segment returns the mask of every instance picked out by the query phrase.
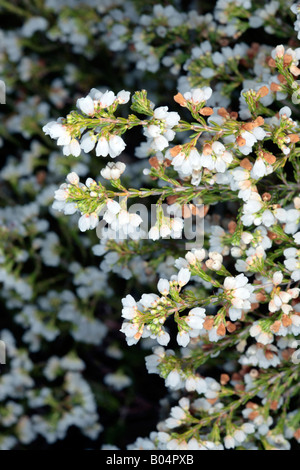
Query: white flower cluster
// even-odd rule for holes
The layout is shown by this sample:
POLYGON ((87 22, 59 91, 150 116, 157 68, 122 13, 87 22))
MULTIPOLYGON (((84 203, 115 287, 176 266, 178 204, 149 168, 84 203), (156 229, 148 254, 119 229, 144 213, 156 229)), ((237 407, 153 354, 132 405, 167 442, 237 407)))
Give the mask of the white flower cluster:
MULTIPOLYGON (((126 145, 122 138, 116 134, 110 134, 105 137, 99 136, 93 132, 88 132, 84 133, 80 129, 81 137, 80 143, 78 139, 72 136, 72 127, 67 125, 62 122, 62 117, 55 121, 51 121, 43 127, 43 131, 53 139, 57 140, 57 145, 63 146, 63 152, 66 156, 71 155, 78 157, 82 150, 87 153, 91 152, 96 145, 96 155, 106 157, 109 155, 113 158, 117 157, 124 150, 126 145)), ((130 98, 130 92, 123 90, 119 92, 116 96, 113 92, 108 90, 103 93, 97 89, 93 88, 87 96, 77 100, 77 107, 84 115, 93 117, 105 109, 122 104, 126 104, 130 98)))
MULTIPOLYGON (((181 268, 177 275, 172 276, 170 282, 165 279, 160 279, 158 283, 158 290, 164 295, 160 298, 157 294, 143 294, 140 300, 137 303, 132 296, 128 295, 122 299, 123 308, 122 311, 122 316, 125 320, 122 326, 121 331, 125 334, 128 345, 132 345, 137 343, 141 337, 145 338, 149 337, 156 340, 160 345, 167 345, 170 340, 170 336, 164 327, 163 324, 166 319, 163 308, 168 301, 166 298, 173 287, 178 286, 179 290, 188 283, 190 276, 189 269, 181 268), (158 318, 153 324, 145 324, 144 319, 147 314, 158 318), (159 316, 161 309, 163 314, 160 319, 159 316)), ((194 312, 190 312, 192 321, 191 328, 191 335, 195 324, 201 324, 203 320, 203 316, 204 310, 202 309, 198 312, 196 308, 194 312)), ((186 343, 186 336, 178 334, 177 338, 178 344, 186 343)))
POLYGON ((226 277, 224 281, 224 295, 231 305, 229 309, 229 318, 233 321, 240 319, 244 310, 250 310, 251 306, 250 300, 254 289, 252 285, 248 283, 248 278, 244 274, 240 274, 235 277, 226 277))
POLYGON ((103 220, 105 220, 109 225, 114 232, 118 232, 120 237, 120 231, 125 235, 134 233, 137 228, 142 222, 142 218, 137 214, 128 212, 127 210, 122 208, 118 202, 114 200, 108 200, 107 205, 106 203, 107 209, 103 216, 103 220))
POLYGON ((148 234, 149 238, 154 241, 160 238, 169 238, 167 237, 176 238, 181 238, 182 232, 184 226, 182 218, 178 217, 168 218, 165 217, 162 221, 157 221, 156 224, 151 227, 148 234))
POLYGON ((148 139, 148 144, 151 149, 161 151, 169 146, 169 142, 173 140, 175 136, 175 132, 171 129, 178 124, 180 120, 180 116, 177 112, 169 111, 167 106, 162 106, 155 109, 154 108, 153 117, 155 120, 155 124, 151 124, 148 126, 144 127, 144 134, 148 139))
POLYGON ((106 166, 106 167, 102 169, 100 173, 104 179, 111 180, 116 180, 120 178, 121 174, 125 171, 126 167, 126 165, 122 162, 119 161, 115 163, 113 162, 109 162, 106 166))
MULTIPOLYGON (((74 172, 67 175, 67 183, 62 184, 59 189, 55 191, 55 200, 52 206, 56 210, 64 212, 64 214, 71 215, 78 211, 82 214, 78 221, 78 227, 82 232, 96 228, 99 222, 99 214, 103 215, 103 220, 108 223, 113 232, 118 232, 120 237, 123 233, 123 238, 127 235, 132 234, 141 223, 142 219, 139 215, 128 211, 115 200, 107 198, 104 205, 99 203, 97 209, 91 212, 86 212, 84 209, 80 210, 77 203, 71 202, 74 197, 71 192, 72 187, 77 187, 83 190, 84 194, 91 197, 97 197, 95 190, 96 182, 90 178, 87 179, 85 185, 79 181, 78 175, 74 172), (102 209, 106 207, 105 211, 102 209)), ((120 176, 121 172, 125 170, 125 165, 118 161, 119 164, 112 164, 108 165, 102 170, 101 174, 112 176, 113 173, 113 179, 118 179, 114 176, 120 176)))
POLYGON ((298 33, 297 36, 298 40, 300 37, 300 11, 299 4, 297 3, 293 3, 292 7, 291 5, 291 10, 296 16, 297 14, 296 20, 294 23, 294 28, 297 33, 298 33))

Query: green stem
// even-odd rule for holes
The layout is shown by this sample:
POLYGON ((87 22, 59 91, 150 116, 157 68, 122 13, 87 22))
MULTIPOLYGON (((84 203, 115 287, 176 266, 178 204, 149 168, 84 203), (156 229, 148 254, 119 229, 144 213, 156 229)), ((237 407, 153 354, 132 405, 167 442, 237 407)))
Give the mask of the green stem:
POLYGON ((32 16, 28 11, 16 6, 9 2, 4 0, 0 0, 0 7, 2 7, 12 13, 14 13, 20 16, 28 18, 32 18, 30 17, 32 16))

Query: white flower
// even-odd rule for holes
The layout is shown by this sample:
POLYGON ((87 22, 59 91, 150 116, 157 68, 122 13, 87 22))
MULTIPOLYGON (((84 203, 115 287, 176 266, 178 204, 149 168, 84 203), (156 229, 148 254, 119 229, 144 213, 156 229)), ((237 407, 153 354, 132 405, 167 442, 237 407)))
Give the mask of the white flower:
POLYGON ((195 254, 191 252, 187 252, 185 256, 185 258, 188 262, 190 265, 194 265, 195 264, 197 260, 195 254))
POLYGON ((274 285, 278 285, 282 283, 283 279, 283 275, 281 271, 278 271, 273 274, 273 283, 274 285))
POLYGON ((109 180, 111 179, 116 180, 120 178, 121 174, 125 171, 126 165, 122 162, 119 161, 115 163, 111 162, 109 162, 106 166, 106 167, 102 169, 100 173, 101 173, 102 177, 109 180))
POLYGON ((55 121, 51 121, 43 127, 43 130, 46 135, 51 135, 49 136, 53 139, 60 139, 60 143, 56 142, 59 144, 57 145, 63 145, 67 144, 71 141, 71 137, 66 127, 59 122, 55 121))
POLYGON ((50 137, 57 140, 57 145, 63 146, 63 151, 64 155, 68 156, 71 154, 77 157, 80 155, 81 151, 80 145, 77 139, 73 138, 72 137, 68 128, 64 125, 59 121, 52 121, 47 124, 43 127, 43 131, 44 131, 46 135, 50 135, 50 137))
POLYGON ((191 391, 195 391, 196 389, 196 377, 188 377, 185 382, 185 386, 186 390, 190 392, 191 391))
POLYGON ((205 321, 206 315, 205 309, 200 307, 196 307, 191 310, 185 320, 188 325, 193 329, 198 330, 202 329, 204 321, 205 321))
POLYGON ((84 98, 80 98, 78 99, 76 104, 79 109, 85 114, 88 115, 93 115, 95 112, 94 106, 94 102, 92 98, 89 95, 84 98))
POLYGON ((160 235, 160 233, 158 228, 155 224, 155 226, 151 227, 151 229, 150 229, 148 234, 149 238, 153 240, 154 241, 159 239, 160 235))
POLYGON ((96 213, 92 213, 90 214, 84 214, 80 217, 78 221, 78 225, 79 229, 83 232, 90 229, 94 229, 97 225, 99 221, 99 219, 96 213))
POLYGON ((153 348, 153 354, 145 358, 146 366, 148 373, 158 373, 158 367, 165 355, 165 351, 163 347, 158 346, 158 347, 153 348))
POLYGON ((74 203, 68 202, 70 203, 66 203, 63 210, 65 215, 70 215, 74 214, 77 210, 77 205, 74 203))
POLYGON ((171 429, 175 428, 181 425, 183 420, 185 419, 186 415, 185 411, 180 407, 178 406, 176 406, 171 409, 170 417, 166 419, 165 423, 168 428, 171 429))
POLYGON ((95 180, 89 177, 86 181, 85 184, 88 188, 90 188, 95 185, 97 184, 95 180))
POLYGON ((162 330, 158 333, 157 337, 157 341, 160 345, 165 346, 169 343, 170 339, 170 336, 166 331, 162 330))
POLYGON ((55 192, 55 196, 54 196, 57 201, 65 202, 68 197, 69 197, 69 193, 67 189, 67 185, 61 185, 61 187, 57 190, 55 192))
POLYGON ((82 137, 80 143, 81 148, 85 153, 89 153, 92 149, 93 150, 96 144, 96 136, 90 133, 85 133, 82 137))
POLYGON ((263 140, 266 135, 266 132, 260 127, 255 127, 251 132, 247 131, 243 131, 240 136, 245 140, 245 144, 239 146, 239 149, 242 154, 247 155, 251 153, 253 145, 259 140, 263 140))
POLYGON ((111 91, 106 91, 101 97, 99 101, 100 101, 100 104, 101 108, 105 108, 111 106, 115 100, 115 96, 113 92, 111 91))
POLYGON ((135 299, 130 295, 129 294, 124 298, 122 300, 123 307, 122 312, 122 317, 126 319, 131 320, 135 317, 138 309, 135 299))
POLYGON ((101 156, 105 157, 108 155, 109 151, 109 147, 108 142, 106 138, 102 136, 98 141, 96 147, 96 156, 101 156))
POLYGON ((221 142, 215 141, 211 146, 211 152, 209 153, 207 152, 202 154, 200 158, 200 162, 202 166, 210 170, 215 170, 219 172, 224 173, 231 162, 232 162, 233 158, 232 154, 226 150, 225 146, 221 142))
POLYGON ((107 200, 107 207, 108 211, 114 215, 118 214, 120 212, 121 208, 118 202, 114 200, 109 200, 111 199, 107 200))
POLYGON ((201 158, 199 153, 195 147, 193 148, 192 148, 189 154, 189 160, 191 165, 193 169, 197 169, 197 170, 201 168, 201 158))
POLYGON ((98 224, 99 223, 99 219, 98 215, 94 212, 90 214, 90 229, 94 229, 98 224))
POLYGON ((154 110, 154 117, 157 119, 161 119, 159 120, 165 119, 168 113, 168 107, 166 106, 162 106, 157 108, 154 110))
MULTIPOLYGON (((284 313, 288 313, 292 308, 291 306, 286 305, 292 298, 291 294, 287 292, 283 291, 282 291, 277 288, 275 292, 271 293, 272 297, 269 303, 269 311, 271 312, 275 312, 281 310, 285 311, 284 312, 284 313)), ((274 283, 274 279, 273 277, 273 281, 274 283)), ((280 276, 275 276, 278 277, 280 276)))
POLYGON ((78 226, 81 231, 84 232, 90 228, 90 219, 89 214, 83 214, 78 221, 78 226))
POLYGON ((232 190, 239 190, 238 197, 242 199, 246 202, 250 199, 252 199, 253 194, 253 190, 252 183, 250 180, 250 171, 240 167, 238 167, 230 170, 230 174, 232 177, 230 184, 232 190))
POLYGON ((109 143, 108 141, 109 147, 109 153, 112 158, 114 158, 117 156, 125 149, 126 145, 122 138, 120 136, 116 135, 112 135, 109 139, 109 143))
POLYGON ((172 370, 168 375, 165 382, 166 386, 171 388, 173 389, 177 389, 181 384, 181 378, 179 372, 175 370, 172 370))
POLYGON ((251 295, 254 290, 254 287, 248 283, 248 278, 242 273, 235 277, 226 277, 224 281, 224 292, 231 305, 229 309, 229 316, 232 321, 234 321, 241 318, 243 308, 244 309, 249 310, 251 306, 249 299, 251 295))
POLYGON ((154 119, 161 121, 159 124, 154 123, 150 123, 149 125, 144 127, 144 135, 150 139, 149 141, 151 149, 161 151, 168 147, 170 141, 174 139, 176 133, 171 129, 178 124, 180 120, 179 114, 175 112, 168 112, 168 106, 163 106, 155 109, 153 115, 154 119))
POLYGON ((134 213, 129 213, 129 224, 133 226, 133 227, 137 227, 141 224, 143 220, 138 214, 134 213))
POLYGON ((159 136, 161 134, 161 130, 159 126, 152 124, 150 125, 149 125, 147 129, 147 134, 148 132, 149 137, 155 138, 159 136))
POLYGON ((216 252, 210 252, 209 254, 209 258, 205 263, 208 268, 212 270, 218 271, 221 269, 223 261, 223 257, 220 253, 216 252))
POLYGON ((260 343, 265 345, 270 344, 273 342, 273 334, 270 332, 262 331, 262 329, 258 322, 255 322, 251 327, 249 331, 250 335, 253 337, 255 337, 256 341, 260 343))
POLYGON ((185 99, 193 104, 198 104, 202 102, 206 101, 211 97, 212 93, 212 89, 209 87, 203 87, 202 89, 200 88, 193 89, 189 92, 184 93, 184 97, 185 99))
POLYGON ((171 111, 172 112, 168 112, 165 118, 164 118, 166 126, 166 127, 170 129, 177 125, 179 125, 178 124, 180 120, 180 116, 177 112, 171 111))
POLYGON ((130 92, 128 91, 122 90, 117 94, 116 101, 117 101, 121 104, 125 104, 129 101, 130 97, 130 92))
POLYGON ((291 277, 295 282, 300 280, 300 251, 295 248, 291 247, 284 250, 284 255, 286 259, 284 260, 284 264, 287 269, 292 272, 291 277))
POLYGON ((234 439, 239 443, 243 442, 246 438, 246 434, 241 430, 236 430, 233 435, 234 439))
POLYGON ((158 136, 154 138, 153 143, 153 148, 160 151, 164 150, 169 144, 168 140, 165 136, 161 135, 158 135, 158 136))
POLYGON ((162 238, 168 237, 171 233, 171 231, 170 227, 166 224, 162 224, 160 228, 160 234, 162 238))
POLYGON ((282 116, 287 116, 285 117, 290 118, 292 113, 291 109, 287 106, 285 106, 279 110, 279 115, 282 116))
POLYGON ((297 232, 297 233, 293 235, 293 237, 295 241, 296 244, 299 245, 300 245, 300 232, 297 232))
POLYGON ((170 289, 170 285, 168 280, 164 279, 160 279, 158 283, 157 288, 160 293, 165 296, 168 295, 170 289))
POLYGON ((263 159, 261 158, 257 158, 251 171, 251 177, 255 179, 258 179, 266 175, 266 165, 263 159))
POLYGON ((178 332, 177 337, 177 342, 179 346, 186 347, 190 341, 190 337, 188 333, 188 332, 181 330, 183 331, 178 332))
POLYGON ((154 118, 162 121, 163 124, 165 129, 168 128, 170 129, 178 124, 180 120, 180 115, 176 112, 168 112, 168 107, 166 106, 162 106, 157 108, 154 110, 154 118))
POLYGON ((258 322, 257 322, 253 324, 250 329, 250 334, 253 338, 254 337, 260 334, 261 332, 262 331, 260 326, 258 322))
POLYGON ((66 178, 68 182, 72 184, 73 185, 77 185, 79 181, 79 176, 74 172, 72 172, 68 174, 66 178))
POLYGON ((262 217, 262 223, 267 227, 269 227, 273 225, 276 221, 275 217, 269 209, 267 209, 263 212, 262 217))
POLYGON ((203 249, 195 249, 194 252, 193 252, 197 260, 201 262, 205 258, 206 254, 205 249, 201 248, 203 249))
POLYGON ((124 322, 120 330, 121 332, 125 334, 127 343, 128 345, 132 345, 137 343, 138 341, 138 337, 137 337, 139 330, 139 329, 138 325, 132 324, 134 323, 124 322))
POLYGON ((178 274, 178 283, 180 287, 182 287, 188 283, 190 279, 191 274, 190 271, 186 268, 181 268, 178 274))
POLYGON ((247 232, 243 232, 241 235, 241 237, 242 241, 246 244, 249 244, 253 239, 253 235, 251 233, 247 232))
POLYGON ((80 156, 81 150, 80 144, 77 139, 73 138, 74 139, 71 139, 70 143, 66 145, 64 145, 63 150, 63 154, 67 156, 72 155, 76 157, 80 156))
POLYGON ((105 375, 103 381, 106 385, 110 386, 114 389, 118 391, 122 390, 127 387, 131 385, 132 381, 130 378, 122 373, 118 372, 119 373, 110 373, 105 375))
POLYGON ((152 308, 156 306, 157 305, 157 301, 159 298, 160 297, 155 294, 143 294, 141 298, 140 303, 146 308, 152 308))
POLYGON ((181 233, 183 229, 184 224, 182 219, 178 217, 175 217, 171 219, 170 224, 171 231, 171 235, 173 238, 177 238, 181 236, 181 233))
MULTIPOLYGON (((259 194, 252 192, 251 191, 251 195, 247 202, 244 204, 243 208, 243 212, 242 221, 244 225, 248 226, 253 224, 254 222, 257 226, 261 224, 261 219, 262 218, 257 215, 256 214, 262 209, 263 205, 263 203, 259 194)), ((266 217, 266 218, 268 222, 268 218, 266 217)))
POLYGON ((226 449, 236 448, 235 447, 236 445, 235 440, 232 436, 228 435, 226 437, 225 435, 224 441, 224 445, 226 449))

